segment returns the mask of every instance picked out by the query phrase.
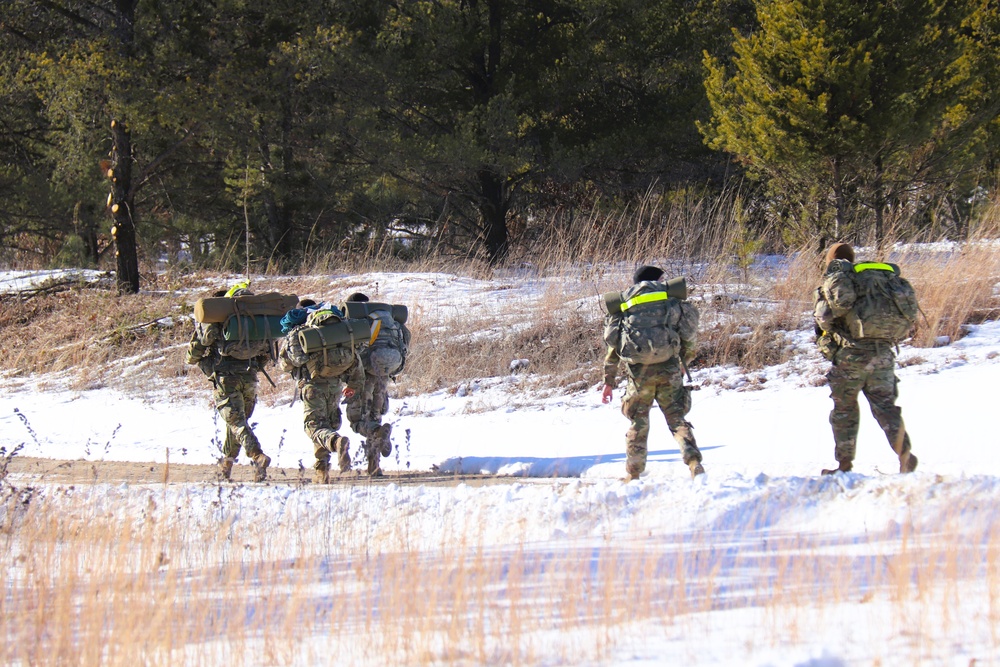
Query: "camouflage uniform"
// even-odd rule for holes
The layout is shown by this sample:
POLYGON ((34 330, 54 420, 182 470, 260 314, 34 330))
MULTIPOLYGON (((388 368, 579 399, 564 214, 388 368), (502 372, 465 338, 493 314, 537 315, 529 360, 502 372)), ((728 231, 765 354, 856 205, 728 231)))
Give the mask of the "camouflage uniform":
POLYGON ((364 384, 364 373, 357 350, 343 350, 346 361, 340 356, 334 357, 321 351, 308 354, 302 349, 297 334, 302 327, 295 327, 279 343, 279 368, 292 374, 296 381, 303 404, 304 431, 314 444, 316 479, 322 482, 328 481, 331 453, 338 453, 338 465, 341 472, 350 471, 349 439, 338 434, 342 421, 340 406, 341 393, 345 383, 355 391, 360 391, 364 384))
POLYGON ((222 334, 222 326, 217 323, 197 323, 185 357, 187 364, 197 365, 213 383, 215 405, 227 425, 222 451, 224 458, 221 465, 224 478, 228 478, 232 465, 242 448, 257 468, 257 481, 263 481, 264 471, 271 460, 263 453, 260 443, 248 422, 253 413, 257 398, 258 373, 269 361, 270 342, 264 341, 252 341, 249 345, 235 341, 224 341, 222 334))
POLYGON ((895 355, 892 340, 853 339, 843 318, 853 307, 856 296, 852 281, 853 265, 848 260, 834 259, 828 266, 823 283, 816 291, 814 314, 818 332, 817 344, 821 352, 833 364, 827 375, 834 407, 829 416, 835 442, 835 457, 842 471, 850 470, 856 454, 856 443, 860 419, 858 394, 863 392, 868 401, 873 415, 884 432, 892 449, 899 456, 901 472, 908 472, 916 467, 916 457, 911 454, 911 443, 903 422, 900 409, 896 404, 898 379, 894 373, 895 355))
MULTIPOLYGON (((682 459, 695 475, 704 471, 701 467, 702 455, 696 444, 692 425, 684 419, 691 408, 690 388, 684 386, 684 370, 681 360, 687 363, 696 355, 698 314, 691 304, 684 303, 681 318, 676 327, 680 340, 679 355, 662 362, 651 364, 625 364, 627 386, 622 405, 622 412, 631 422, 626 435, 626 472, 632 478, 637 478, 645 469, 648 449, 649 417, 654 399, 659 407, 673 436, 679 445, 682 459)), ((604 381, 606 386, 614 387, 621 360, 618 349, 609 346, 604 363, 604 381)), ((664 289, 662 284, 645 282, 633 286, 622 295, 624 301, 639 293, 664 289)), ((614 326, 613 320, 608 326, 614 326)))
POLYGON ((356 393, 347 400, 347 414, 352 430, 366 438, 366 452, 369 474, 380 473, 379 461, 381 456, 388 456, 391 451, 391 424, 382 424, 382 419, 388 411, 388 381, 402 372, 405 365, 406 355, 411 338, 411 334, 405 325, 393 319, 391 313, 385 310, 374 310, 369 317, 380 321, 379 334, 371 345, 364 345, 361 349, 361 358, 364 368, 364 385, 362 390, 356 393))

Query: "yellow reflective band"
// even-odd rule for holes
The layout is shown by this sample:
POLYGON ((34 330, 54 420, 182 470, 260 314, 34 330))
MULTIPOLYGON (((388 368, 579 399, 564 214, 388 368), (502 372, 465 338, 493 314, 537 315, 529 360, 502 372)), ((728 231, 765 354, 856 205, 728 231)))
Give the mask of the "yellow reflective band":
POLYGON ((666 300, 671 297, 664 291, 658 291, 660 292, 655 292, 638 295, 621 304, 620 308, 623 313, 633 306, 653 302, 666 300))
POLYGON ((249 288, 249 281, 245 281, 234 284, 228 291, 225 296, 228 297, 232 297, 234 293, 240 290, 249 288))
POLYGON ((372 328, 372 333, 369 342, 369 346, 373 345, 380 332, 381 326, 382 323, 380 319, 376 319, 373 327, 372 328))
POLYGON ((869 262, 867 263, 860 263, 854 266, 854 270, 859 273, 868 270, 878 270, 894 272, 894 268, 890 264, 874 262, 869 262))

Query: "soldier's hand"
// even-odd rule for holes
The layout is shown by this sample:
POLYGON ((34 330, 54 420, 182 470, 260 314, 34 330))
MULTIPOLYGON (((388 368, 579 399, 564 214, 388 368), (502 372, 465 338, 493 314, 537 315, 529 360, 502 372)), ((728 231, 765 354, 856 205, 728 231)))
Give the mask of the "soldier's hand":
POLYGON ((350 387, 345 387, 342 392, 344 399, 351 399, 355 395, 355 391, 350 387))
POLYGON ((608 404, 611 402, 613 395, 613 387, 609 384, 605 384, 602 391, 602 404, 608 404))
POLYGON ((214 360, 210 357, 206 357, 201 359, 198 363, 199 368, 203 373, 207 377, 211 377, 215 371, 215 367, 214 360))

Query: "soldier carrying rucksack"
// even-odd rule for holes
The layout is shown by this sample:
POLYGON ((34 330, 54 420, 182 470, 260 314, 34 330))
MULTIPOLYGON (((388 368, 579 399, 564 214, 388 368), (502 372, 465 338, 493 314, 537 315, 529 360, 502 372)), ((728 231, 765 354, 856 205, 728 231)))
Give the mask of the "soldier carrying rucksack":
POLYGON ((826 268, 822 285, 816 289, 814 315, 819 350, 833 364, 827 375, 834 404, 830 417, 835 443, 835 454, 839 468, 822 470, 823 475, 849 471, 853 468, 860 417, 857 394, 864 392, 872 412, 898 457, 900 472, 911 472, 917 468, 917 457, 911 453, 911 443, 896 402, 898 380, 894 371, 896 350, 899 342, 908 336, 915 325, 919 309, 913 287, 900 274, 899 266, 878 262, 854 263, 855 252, 847 243, 837 243, 826 254, 826 268))
POLYGON ((391 424, 381 422, 389 409, 388 383, 390 379, 395 379, 405 367, 412 334, 406 326, 408 310, 405 306, 371 301, 367 295, 357 292, 348 297, 343 309, 352 317, 367 317, 378 331, 370 343, 361 347, 361 357, 365 373, 364 388, 358 392, 344 392, 347 399, 347 415, 353 430, 364 437, 368 475, 381 476, 380 458, 391 454, 391 424))
POLYGON ((606 313, 604 339, 609 348, 604 363, 603 403, 610 403, 619 365, 625 363, 627 386, 621 410, 631 423, 626 438, 626 471, 628 480, 638 479, 646 465, 650 410, 655 399, 680 447, 683 461, 694 477, 704 472, 701 453, 696 444, 692 425, 684 419, 691 408, 690 389, 684 385, 685 365, 694 358, 697 344, 698 312, 687 300, 683 278, 661 283, 664 271, 654 266, 641 266, 633 276, 634 285, 624 292, 603 295, 606 313))
POLYGON ((351 462, 348 438, 338 433, 342 423, 342 414, 340 408, 341 393, 345 384, 353 392, 360 391, 364 384, 364 372, 359 355, 360 346, 369 340, 371 333, 369 323, 362 321, 349 321, 337 307, 306 299, 299 302, 296 309, 288 312, 282 320, 282 330, 286 335, 278 343, 278 362, 281 369, 290 373, 297 383, 297 390, 302 397, 304 430, 313 443, 315 458, 315 483, 330 483, 330 454, 337 454, 340 473, 350 472, 351 462))
POLYGON ((212 298, 199 300, 195 309, 195 329, 186 353, 186 362, 199 367, 212 383, 216 408, 227 424, 220 463, 220 476, 230 481, 233 466, 242 447, 254 466, 254 481, 265 481, 271 459, 264 452, 248 421, 252 415, 257 401, 258 373, 263 372, 273 356, 273 344, 279 332, 275 323, 273 331, 267 326, 274 316, 260 315, 271 307, 281 311, 281 303, 290 297, 293 304, 296 297, 276 294, 254 296, 246 283, 238 283, 229 290, 216 292, 212 298), (270 296, 277 305, 270 305, 270 296))

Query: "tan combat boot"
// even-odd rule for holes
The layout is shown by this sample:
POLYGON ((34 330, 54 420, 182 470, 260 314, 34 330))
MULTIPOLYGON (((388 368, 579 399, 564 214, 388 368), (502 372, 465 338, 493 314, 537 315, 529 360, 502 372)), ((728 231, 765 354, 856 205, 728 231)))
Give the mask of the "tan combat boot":
POLYGON ((899 457, 900 465, 900 473, 907 473, 914 472, 917 467, 918 461, 917 457, 911 453, 907 452, 899 457))
POLYGON ((392 428, 391 424, 383 424, 376 429, 374 433, 374 440, 378 444, 381 456, 383 457, 387 457, 391 454, 392 446, 390 437, 392 428))
POLYGON ((328 466, 324 465, 324 466, 316 468, 314 478, 314 484, 321 484, 325 485, 330 483, 330 477, 329 470, 328 466))
POLYGON ((829 475, 834 474, 840 472, 850 472, 853 466, 852 461, 848 460, 841 460, 837 469, 823 469, 821 472, 822 475, 829 475))
POLYGON ((261 451, 250 457, 254 468, 254 482, 264 482, 267 478, 267 469, 271 461, 270 457, 261 451))
POLYGON ((379 443, 370 440, 366 443, 367 467, 367 474, 372 477, 380 477, 384 475, 380 467, 380 460, 379 443))
POLYGON ((225 457, 219 461, 219 473, 222 479, 226 481, 231 481, 231 475, 235 459, 232 457, 225 457))
POLYGON ((349 449, 350 442, 348 438, 337 434, 333 439, 334 450, 338 456, 338 466, 341 473, 345 473, 351 470, 351 459, 349 449))
POLYGON ((692 461, 688 465, 693 480, 699 475, 706 473, 700 461, 692 461))

